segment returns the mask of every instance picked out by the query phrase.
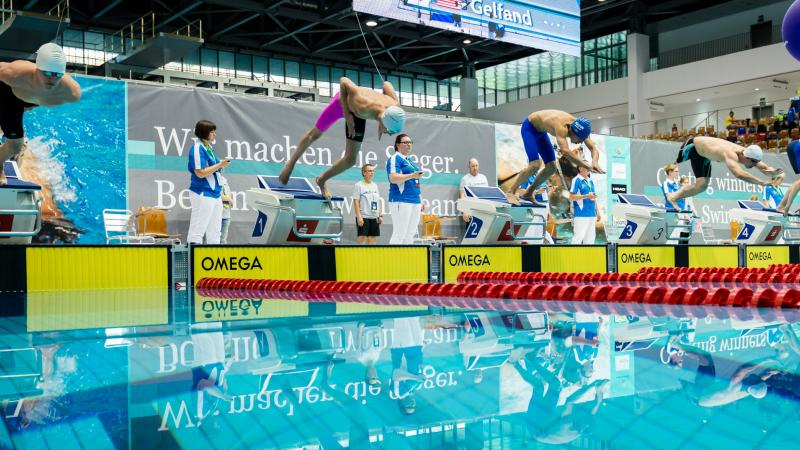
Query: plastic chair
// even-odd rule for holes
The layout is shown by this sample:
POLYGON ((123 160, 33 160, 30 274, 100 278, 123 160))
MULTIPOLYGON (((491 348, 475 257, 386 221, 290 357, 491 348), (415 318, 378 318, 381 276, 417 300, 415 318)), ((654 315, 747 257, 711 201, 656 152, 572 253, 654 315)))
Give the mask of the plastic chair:
POLYGON ((112 209, 105 209, 102 211, 106 240, 107 244, 117 243, 120 244, 155 244, 155 239, 151 236, 138 236, 135 225, 132 219, 133 214, 130 210, 112 209))
POLYGON ((442 223, 443 220, 454 220, 456 217, 441 217, 435 214, 422 214, 421 219, 421 223, 420 240, 424 242, 444 243, 455 244, 458 237, 443 237, 441 233, 442 223))
POLYGON ((155 207, 140 207, 137 211, 136 216, 139 236, 152 236, 156 243, 174 244, 181 245, 180 235, 168 234, 167 217, 168 209, 155 207))

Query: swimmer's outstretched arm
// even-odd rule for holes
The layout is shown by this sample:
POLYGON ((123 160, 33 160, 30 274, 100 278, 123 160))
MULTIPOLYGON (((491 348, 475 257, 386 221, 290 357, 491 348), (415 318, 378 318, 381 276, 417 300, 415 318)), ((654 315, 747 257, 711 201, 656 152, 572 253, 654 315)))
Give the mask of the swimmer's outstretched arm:
POLYGON ((560 149, 567 149, 566 151, 562 151, 562 155, 566 157, 576 165, 592 170, 592 166, 572 152, 568 150, 569 148, 565 137, 560 136, 556 136, 557 144, 560 149))
POLYGON ((760 171, 766 175, 774 176, 783 173, 783 169, 779 168, 774 168, 768 165, 761 160, 755 167, 759 169, 760 171))
POLYGON ((751 174, 744 170, 740 167, 738 161, 732 158, 728 157, 725 161, 727 167, 731 173, 738 178, 751 183, 758 185, 765 186, 769 184, 769 181, 760 179, 751 174))
POLYGON ((62 104, 76 102, 80 100, 82 94, 79 84, 71 77, 67 74, 65 74, 59 83, 57 88, 58 90, 55 96, 41 100, 40 102, 40 106, 58 106, 62 104))
POLYGON ((592 165, 594 170, 601 174, 606 172, 599 167, 599 152, 595 144, 589 136, 584 142, 586 146, 590 149, 592 156, 592 165))

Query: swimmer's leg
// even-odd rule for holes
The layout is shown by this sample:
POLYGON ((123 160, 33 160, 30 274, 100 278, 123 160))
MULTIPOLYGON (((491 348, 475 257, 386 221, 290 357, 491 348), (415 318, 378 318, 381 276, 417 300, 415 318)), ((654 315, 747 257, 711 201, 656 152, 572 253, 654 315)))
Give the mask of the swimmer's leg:
POLYGON ((539 159, 535 160, 530 162, 526 168, 519 172, 511 188, 510 195, 516 197, 516 192, 522 184, 524 184, 538 169, 542 165, 539 159))
POLYGON ((553 173, 557 172, 557 161, 552 161, 547 163, 543 169, 538 172, 532 183, 528 188, 525 193, 521 198, 527 200, 533 198, 533 192, 537 189, 551 177, 553 173))
POLYGON ((684 198, 691 197, 705 191, 708 187, 711 178, 705 177, 698 177, 694 183, 683 187, 673 194, 669 195, 668 198, 669 201, 676 201, 684 198))
POLYGON ((800 190, 800 179, 793 182, 777 209, 784 212, 787 215, 795 198, 800 190))
POLYGON ((15 139, 6 139, 6 141, 0 148, 0 185, 4 185, 7 183, 7 179, 4 173, 4 162, 10 160, 22 151, 24 144, 24 138, 17 138, 15 139))
POLYGON ((323 132, 315 126, 308 130, 301 139, 295 151, 287 161, 279 176, 279 179, 282 184, 286 184, 291 176, 293 169, 296 163, 310 145, 322 136, 323 132))
POLYGON ((347 139, 346 144, 345 152, 342 158, 338 160, 327 170, 317 177, 316 182, 320 189, 320 193, 327 198, 332 197, 324 184, 330 179, 352 167, 356 162, 358 154, 361 148, 361 142, 353 140, 347 139))

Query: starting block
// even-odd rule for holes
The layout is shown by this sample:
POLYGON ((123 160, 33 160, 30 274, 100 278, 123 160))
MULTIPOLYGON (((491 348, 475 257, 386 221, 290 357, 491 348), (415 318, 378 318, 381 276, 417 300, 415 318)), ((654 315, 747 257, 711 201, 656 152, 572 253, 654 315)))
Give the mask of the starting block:
POLYGON ((547 219, 546 214, 547 208, 522 200, 518 206, 509 202, 504 191, 498 187, 484 187, 466 186, 465 190, 466 196, 457 201, 457 208, 459 212, 468 214, 471 218, 462 241, 463 245, 489 245, 503 242, 536 241, 540 245, 544 238, 547 219), (525 238, 525 231, 531 227, 542 227, 541 238, 525 238))
POLYGON ((677 211, 669 210, 654 203, 645 195, 623 194, 618 194, 618 203, 613 206, 613 216, 624 217, 625 223, 618 239, 618 243, 641 245, 651 245, 664 244, 668 241, 674 241, 682 243, 686 243, 690 240, 694 219, 679 221, 679 215, 691 214, 691 211, 677 211), (689 232, 689 237, 681 237, 679 233, 672 233, 678 231, 689 232))
POLYGON ((13 161, 6 161, 4 165, 4 173, 7 179, 7 184, 0 186, 0 244, 30 244, 33 237, 41 230, 41 197, 39 193, 41 186, 20 179, 20 172, 17 163, 13 161))
POLYGON ((246 192, 248 206, 258 212, 251 239, 252 243, 276 245, 321 243, 325 239, 337 239, 341 236, 344 221, 341 209, 335 202, 342 202, 344 198, 338 197, 326 198, 315 191, 310 181, 305 178, 291 178, 285 186, 275 176, 258 176, 259 188, 252 188, 246 192))
POLYGON ((780 211, 768 208, 758 201, 738 201, 738 208, 730 209, 730 216, 731 220, 739 224, 739 230, 735 240, 736 243, 742 243, 750 245, 773 245, 779 243, 782 239, 788 223, 788 219, 780 211))

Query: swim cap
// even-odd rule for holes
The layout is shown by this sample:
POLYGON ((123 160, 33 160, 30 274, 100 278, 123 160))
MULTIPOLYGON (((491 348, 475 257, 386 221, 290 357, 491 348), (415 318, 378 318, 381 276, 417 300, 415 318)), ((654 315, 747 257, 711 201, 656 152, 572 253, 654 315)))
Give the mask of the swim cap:
POLYGON ((762 381, 762 382, 747 387, 747 391, 753 398, 760 399, 764 398, 768 392, 768 388, 767 384, 762 381))
POLYGON ((745 157, 749 158, 756 161, 761 161, 763 157, 763 152, 760 146, 754 144, 749 146, 745 149, 743 153, 745 157))
POLYGON ((405 112, 400 107, 394 106, 389 106, 384 112, 381 118, 382 123, 390 135, 398 133, 403 130, 405 122, 405 112))
POLYGON ((66 58, 62 47, 53 43, 46 43, 39 48, 37 52, 36 63, 37 70, 53 72, 63 74, 66 70, 66 58))
POLYGON ((591 133, 591 123, 587 118, 583 117, 577 117, 570 127, 573 133, 582 141, 589 137, 591 133))

